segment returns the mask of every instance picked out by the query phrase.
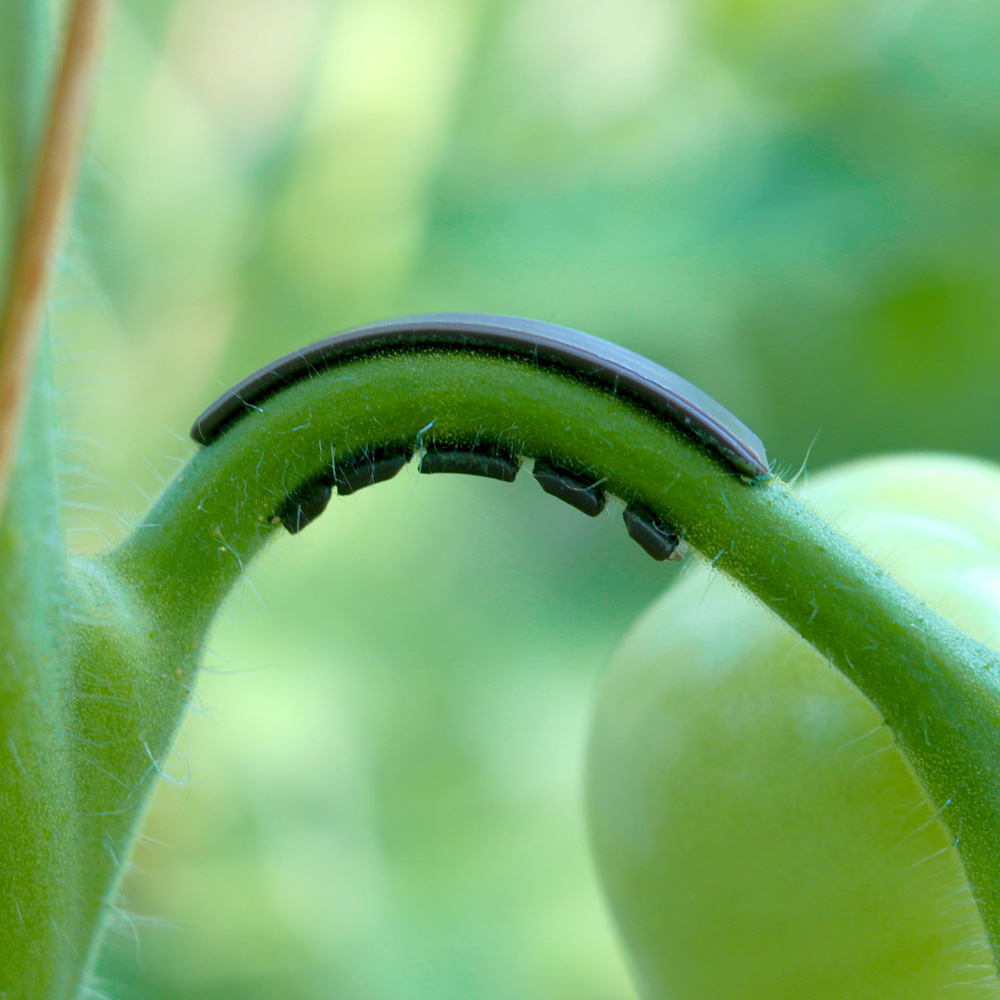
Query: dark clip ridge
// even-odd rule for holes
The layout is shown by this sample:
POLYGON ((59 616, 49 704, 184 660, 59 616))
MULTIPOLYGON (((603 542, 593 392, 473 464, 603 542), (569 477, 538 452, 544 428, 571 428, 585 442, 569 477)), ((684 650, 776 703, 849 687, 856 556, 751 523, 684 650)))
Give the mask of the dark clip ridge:
POLYGON ((511 455, 506 455, 493 448, 489 451, 457 447, 453 449, 432 449, 423 454, 420 461, 419 472, 424 474, 457 473, 490 478, 509 483, 515 480, 519 467, 517 459, 511 455))
POLYGON ((595 518, 605 509, 606 497, 602 489, 594 483, 587 480, 575 472, 546 459, 538 459, 534 463, 533 474, 543 490, 588 515, 595 518))
POLYGON ((625 509, 623 516, 629 536, 636 542, 652 557, 660 561, 666 560, 677 561, 682 560, 686 553, 686 547, 678 534, 647 509, 630 503, 625 509))

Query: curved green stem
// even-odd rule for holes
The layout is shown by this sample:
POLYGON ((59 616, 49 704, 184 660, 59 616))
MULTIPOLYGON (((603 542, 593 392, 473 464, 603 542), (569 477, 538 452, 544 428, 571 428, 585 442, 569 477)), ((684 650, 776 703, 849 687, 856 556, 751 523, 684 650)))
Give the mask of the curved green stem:
POLYGON ((996 954, 1000 953, 1000 698, 996 679, 1000 655, 971 639, 909 593, 777 480, 745 483, 696 439, 613 394, 523 362, 469 352, 397 354, 355 360, 309 378, 275 395, 192 459, 133 533, 103 561, 109 573, 122 582, 151 621, 150 641, 172 670, 156 672, 157 732, 146 726, 154 754, 164 752, 182 709, 204 636, 219 605, 251 560, 279 528, 274 515, 282 499, 333 461, 372 446, 443 441, 491 440, 517 455, 550 457, 587 471, 617 497, 640 501, 682 533, 691 545, 788 623, 843 671, 879 709, 952 834, 966 867, 996 954))

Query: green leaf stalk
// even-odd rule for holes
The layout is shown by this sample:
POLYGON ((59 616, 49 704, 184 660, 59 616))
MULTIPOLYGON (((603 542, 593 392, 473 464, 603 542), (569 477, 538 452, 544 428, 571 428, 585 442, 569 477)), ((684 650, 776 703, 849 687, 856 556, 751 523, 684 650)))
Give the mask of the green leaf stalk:
MULTIPOLYGON (((340 456, 404 441, 419 450, 428 441, 490 441, 517 455, 547 456, 585 470, 624 501, 638 498, 683 535, 690 545, 827 656, 877 706, 934 804, 951 803, 941 818, 955 838, 993 946, 1000 953, 1000 656, 959 631, 908 592, 778 480, 745 483, 697 439, 615 395, 549 369, 473 352, 388 354, 348 362, 278 392, 191 459, 145 516, 115 549, 96 559, 67 559, 63 543, 53 439, 50 372, 43 358, 35 377, 0 528, 0 999, 69 1000, 83 981, 151 791, 189 700, 207 634, 226 596, 257 554, 283 530, 274 515, 285 497, 340 456)), ((3 249, 7 251, 26 182, 42 87, 37 52, 48 49, 42 5, 7 4, 3 7, 0 44, 28 54, 16 83, 4 58, 5 94, 17 93, 24 117, 2 117, 3 249)))

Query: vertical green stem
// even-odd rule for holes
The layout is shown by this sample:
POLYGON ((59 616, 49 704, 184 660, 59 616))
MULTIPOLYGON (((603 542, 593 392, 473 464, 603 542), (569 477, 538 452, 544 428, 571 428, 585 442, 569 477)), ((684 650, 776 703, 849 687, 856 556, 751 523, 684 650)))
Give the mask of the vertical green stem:
MULTIPOLYGON (((60 646, 61 612, 65 598, 64 559, 54 441, 53 390, 47 352, 43 344, 30 389, 11 470, 7 502, 0 517, 0 996, 7 1000, 71 997, 77 987, 81 955, 86 953, 89 930, 81 916, 79 894, 78 818, 73 771, 74 741, 67 697, 71 682, 69 661, 60 646)), ((24 221, 41 134, 54 50, 52 4, 43 0, 20 0, 0 7, 0 301, 7 299, 11 291, 10 270, 16 237, 24 221)))

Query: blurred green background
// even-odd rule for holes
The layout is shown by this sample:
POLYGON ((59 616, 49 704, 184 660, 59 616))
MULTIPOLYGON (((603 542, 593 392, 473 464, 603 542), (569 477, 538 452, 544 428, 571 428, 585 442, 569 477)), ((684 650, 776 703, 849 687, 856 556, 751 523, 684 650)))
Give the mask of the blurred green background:
MULTIPOLYGON (((474 310, 533 316, 584 329, 646 353, 706 388, 761 434, 782 472, 884 450, 941 448, 999 457, 1000 312, 1000 8, 991 0, 502 0, 123 0, 110 35, 91 150, 51 313, 66 435, 67 520, 76 549, 90 553, 115 540, 195 447, 185 437, 193 417, 224 387, 274 357, 352 324, 422 310, 474 310)), ((634 997, 591 871, 581 813, 581 762, 594 681, 619 635, 678 569, 658 566, 627 540, 616 512, 590 522, 533 486, 418 476, 410 468, 389 485, 335 503, 307 533, 281 542, 256 566, 220 621, 195 705, 147 824, 99 977, 114 998, 609 1000, 634 997)))

